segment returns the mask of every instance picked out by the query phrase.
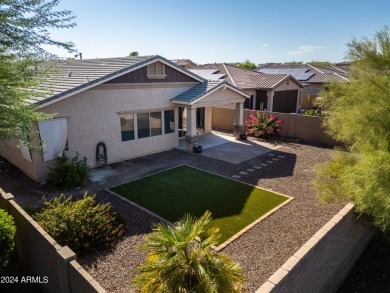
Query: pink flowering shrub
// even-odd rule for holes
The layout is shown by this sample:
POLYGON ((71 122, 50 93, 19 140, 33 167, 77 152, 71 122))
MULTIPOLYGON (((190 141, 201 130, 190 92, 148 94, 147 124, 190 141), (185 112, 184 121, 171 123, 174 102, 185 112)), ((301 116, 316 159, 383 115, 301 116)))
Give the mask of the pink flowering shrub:
POLYGON ((245 123, 247 129, 246 134, 261 138, 265 138, 267 139, 274 136, 279 134, 280 128, 280 124, 284 122, 277 117, 272 114, 268 116, 266 113, 262 113, 254 111, 251 111, 249 118, 245 123))

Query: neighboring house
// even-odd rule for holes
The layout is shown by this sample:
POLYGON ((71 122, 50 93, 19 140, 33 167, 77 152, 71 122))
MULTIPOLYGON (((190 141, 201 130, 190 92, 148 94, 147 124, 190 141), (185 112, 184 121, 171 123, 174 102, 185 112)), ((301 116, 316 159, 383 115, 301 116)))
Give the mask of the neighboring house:
POLYGON ((295 65, 283 64, 273 64, 257 70, 260 72, 270 74, 289 74, 293 76, 305 86, 302 91, 302 98, 301 105, 302 109, 308 109, 312 107, 315 99, 319 97, 319 94, 326 84, 333 81, 342 82, 348 82, 350 72, 349 63, 341 63, 327 66, 315 66, 308 64, 295 65))
POLYGON ((197 64, 196 64, 189 59, 172 59, 174 60, 170 60, 174 63, 187 69, 192 68, 197 66, 197 64))
POLYGON ((51 94, 44 97, 36 97, 28 102, 36 105, 39 111, 55 114, 54 119, 37 123, 36 128, 44 145, 44 152, 30 151, 26 146, 14 147, 19 143, 15 140, 0 143, 0 154, 36 181, 41 181, 48 175, 49 167, 54 165, 56 157, 64 151, 71 157, 78 151, 81 159, 85 155, 89 167, 97 167, 96 154, 98 142, 104 142, 107 147, 108 164, 140 156, 163 151, 178 147, 180 136, 185 137, 187 144, 187 150, 192 150, 192 145, 197 142, 198 132, 211 132, 212 106, 232 103, 236 106, 235 135, 243 132, 243 105, 249 95, 226 81, 209 81, 193 73, 160 56, 94 59, 57 61, 58 68, 43 85, 51 94))
POLYGON ((244 103, 244 108, 249 109, 262 110, 266 109, 268 111, 286 113, 297 113, 300 108, 301 93, 303 85, 292 76, 288 74, 266 74, 251 70, 245 69, 225 63, 210 64, 200 65, 190 71, 204 77, 211 78, 214 74, 220 80, 224 80, 249 94, 250 98, 244 103))

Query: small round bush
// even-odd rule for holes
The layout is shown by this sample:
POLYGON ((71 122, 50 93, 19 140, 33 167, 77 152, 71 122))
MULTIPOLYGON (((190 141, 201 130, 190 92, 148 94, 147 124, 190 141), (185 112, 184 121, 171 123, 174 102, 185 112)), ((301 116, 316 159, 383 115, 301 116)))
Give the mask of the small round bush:
POLYGON ((48 201, 44 201, 44 206, 42 211, 35 213, 33 217, 41 227, 45 230, 62 246, 66 245, 71 248, 74 252, 79 253, 91 252, 96 250, 107 249, 114 247, 124 232, 124 225, 122 220, 113 209, 110 203, 102 204, 97 202, 95 196, 88 196, 87 192, 82 199, 76 200, 72 200, 72 196, 66 197, 63 194, 48 201))
POLYGON ((48 177, 47 184, 51 186, 58 187, 72 187, 77 186, 84 185, 88 177, 88 173, 87 158, 83 156, 83 159, 79 160, 79 154, 77 151, 75 155, 72 159, 68 158, 64 152, 61 157, 57 157, 55 166, 52 168, 50 168, 50 172, 48 177))
POLYGON ((12 216, 3 210, 0 209, 0 273, 5 272, 12 252, 13 252, 15 244, 14 240, 14 236, 16 231, 16 228, 12 216))

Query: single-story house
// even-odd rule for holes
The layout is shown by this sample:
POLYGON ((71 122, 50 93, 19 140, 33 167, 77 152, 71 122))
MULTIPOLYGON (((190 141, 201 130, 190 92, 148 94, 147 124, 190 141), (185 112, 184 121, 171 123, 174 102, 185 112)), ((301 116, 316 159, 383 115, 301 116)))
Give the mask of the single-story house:
POLYGON ((187 69, 190 68, 195 67, 198 65, 189 59, 171 59, 173 60, 169 60, 176 64, 187 69))
POLYGON ((218 76, 220 80, 224 80, 247 93, 250 95, 250 99, 246 100, 244 107, 245 109, 266 110, 271 112, 292 113, 296 113, 300 110, 301 97, 303 86, 296 78, 289 74, 268 74, 262 73, 252 70, 242 68, 226 63, 217 63, 213 64, 205 64, 190 68, 191 72, 210 78, 210 76, 214 75, 218 76))
POLYGON ((313 101, 320 96, 319 94, 326 84, 333 81, 342 82, 348 82, 349 80, 350 68, 349 63, 342 63, 338 64, 334 64, 322 66, 317 66, 309 64, 301 64, 297 65, 285 64, 272 64, 257 70, 262 73, 279 75, 280 74, 290 74, 303 84, 301 104, 302 109, 308 109, 313 107, 313 101))
POLYGON ((43 85, 51 93, 42 97, 36 97, 29 101, 37 107, 38 111, 54 114, 53 119, 37 123, 35 129, 39 131, 40 139, 43 143, 43 152, 32 151, 25 146, 14 147, 20 143, 14 140, 0 143, 0 154, 36 181, 42 181, 49 173, 49 167, 54 165, 56 157, 64 151, 72 158, 77 151, 82 159, 84 155, 90 168, 98 165, 96 154, 98 143, 103 142, 107 147, 107 164, 178 147, 180 138, 186 139, 187 150, 192 150, 193 144, 197 142, 198 130, 204 133, 211 132, 212 106, 230 103, 235 105, 236 112, 234 126, 236 136, 243 132, 243 104, 251 96, 226 80, 208 80, 160 56, 137 57, 73 60, 64 60, 56 62, 58 68, 43 85))

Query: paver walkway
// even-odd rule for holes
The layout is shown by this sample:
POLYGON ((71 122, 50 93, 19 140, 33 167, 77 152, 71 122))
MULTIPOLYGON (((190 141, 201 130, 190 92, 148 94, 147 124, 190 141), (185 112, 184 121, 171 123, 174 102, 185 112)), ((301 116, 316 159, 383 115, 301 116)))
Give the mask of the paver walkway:
POLYGON ((332 150, 319 146, 288 143, 282 143, 280 148, 237 164, 197 154, 189 154, 179 150, 173 150, 139 158, 93 170, 87 186, 78 189, 62 190, 50 190, 33 182, 20 174, 13 176, 6 172, 0 172, 0 186, 7 192, 13 193, 17 201, 22 205, 39 201, 43 194, 55 195, 61 193, 82 195, 87 190, 91 193, 97 193, 100 201, 110 201, 118 212, 124 217, 127 226, 125 237, 113 251, 91 255, 78 259, 91 275, 109 292, 135 292, 132 281, 136 268, 144 259, 144 254, 136 248, 143 243, 145 234, 150 233, 150 228, 156 219, 135 207, 125 204, 122 200, 114 198, 104 191, 105 188, 122 183, 181 164, 185 164, 228 177, 239 176, 236 180, 255 185, 294 197, 294 200, 260 223, 255 226, 222 251, 241 264, 246 274, 248 292, 255 292, 257 288, 344 205, 319 205, 311 185, 314 174, 311 168, 317 163, 329 160, 332 150))

